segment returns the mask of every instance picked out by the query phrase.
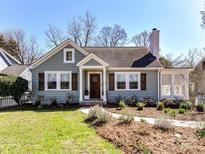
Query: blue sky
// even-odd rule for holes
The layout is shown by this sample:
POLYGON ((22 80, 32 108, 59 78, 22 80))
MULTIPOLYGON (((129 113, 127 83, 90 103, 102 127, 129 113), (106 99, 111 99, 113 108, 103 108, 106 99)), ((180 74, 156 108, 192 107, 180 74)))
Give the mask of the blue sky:
POLYGON ((67 21, 72 18, 72 16, 84 15, 85 11, 89 11, 97 17, 98 29, 103 28, 101 26, 118 24, 124 27, 129 37, 144 30, 150 30, 156 26, 160 31, 160 47, 165 52, 173 52, 177 55, 185 52, 191 48, 200 48, 205 47, 205 30, 201 29, 200 25, 201 23, 201 17, 200 12, 204 7, 205 0, 131 0, 51 0, 0 0, 0 31, 16 28, 24 28, 27 32, 36 36, 37 40, 40 44, 42 49, 46 49, 46 39, 44 33, 44 31, 49 24, 53 24, 63 29, 66 29, 67 21))

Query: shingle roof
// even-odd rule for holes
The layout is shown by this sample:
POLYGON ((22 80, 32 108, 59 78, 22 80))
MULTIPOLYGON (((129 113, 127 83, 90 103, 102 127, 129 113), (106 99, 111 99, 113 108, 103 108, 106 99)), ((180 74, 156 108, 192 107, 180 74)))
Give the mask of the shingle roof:
POLYGON ((18 76, 19 75, 24 72, 27 67, 28 69, 28 65, 11 65, 13 66, 8 66, 8 67, 1 71, 1 73, 5 74, 18 76))
POLYGON ((110 64, 111 67, 158 67, 162 67, 162 66, 158 60, 150 53, 149 52, 146 48, 142 47, 114 47, 116 48, 110 47, 84 47, 86 48, 82 48, 89 53, 93 53, 100 58, 106 62, 110 64), (142 65, 132 65, 137 61, 139 62, 140 58, 143 62, 146 62, 146 66, 144 64, 142 65), (151 54, 155 59, 151 61, 149 59, 150 57, 145 55, 151 54))

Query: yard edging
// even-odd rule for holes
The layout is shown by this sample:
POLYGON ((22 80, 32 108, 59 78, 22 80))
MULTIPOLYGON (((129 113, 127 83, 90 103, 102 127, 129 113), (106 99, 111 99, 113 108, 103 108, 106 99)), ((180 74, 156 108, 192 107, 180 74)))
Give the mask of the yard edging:
MULTIPOLYGON (((182 127, 197 128, 199 128, 203 125, 200 124, 204 123, 205 124, 204 122, 193 121, 189 121, 179 120, 168 119, 171 123, 173 126, 182 127)), ((145 117, 134 116, 134 120, 138 122, 139 122, 143 119, 144 120, 146 120, 146 122, 153 125, 155 123, 155 119, 157 118, 145 117)), ((119 114, 113 113, 106 111, 107 112, 111 114, 113 118, 117 119, 121 116, 123 115, 119 114)), ((88 114, 90 109, 91 108, 81 108, 80 111, 85 114, 88 114)))

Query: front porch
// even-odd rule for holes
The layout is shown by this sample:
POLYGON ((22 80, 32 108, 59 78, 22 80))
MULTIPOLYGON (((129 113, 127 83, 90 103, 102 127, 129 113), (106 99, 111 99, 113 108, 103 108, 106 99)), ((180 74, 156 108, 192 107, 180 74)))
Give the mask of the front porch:
POLYGON ((92 66, 94 67, 88 66, 82 66, 78 68, 80 69, 80 76, 79 74, 80 85, 79 100, 80 104, 92 105, 97 104, 105 104, 107 103, 106 90, 106 67, 102 66, 92 66))

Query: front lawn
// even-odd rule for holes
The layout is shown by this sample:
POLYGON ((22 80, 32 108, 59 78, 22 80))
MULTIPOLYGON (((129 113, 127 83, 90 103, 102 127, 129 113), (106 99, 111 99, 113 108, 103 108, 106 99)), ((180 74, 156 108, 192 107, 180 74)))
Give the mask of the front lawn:
POLYGON ((85 115, 80 112, 78 108, 73 108, 68 110, 63 109, 61 110, 30 110, 32 109, 21 111, 8 111, 0 113, 0 153, 56 153, 117 153, 121 153, 121 151, 115 148, 112 144, 98 136, 95 131, 95 129, 91 128, 83 122, 85 115))

